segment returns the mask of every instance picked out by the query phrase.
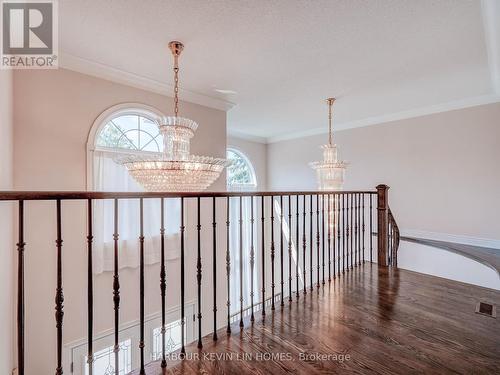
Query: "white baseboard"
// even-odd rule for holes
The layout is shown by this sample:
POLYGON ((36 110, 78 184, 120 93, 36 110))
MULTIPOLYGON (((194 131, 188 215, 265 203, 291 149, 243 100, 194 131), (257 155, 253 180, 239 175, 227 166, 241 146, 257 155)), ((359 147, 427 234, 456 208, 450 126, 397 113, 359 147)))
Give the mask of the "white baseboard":
POLYGON ((419 238, 463 244, 489 248, 500 249, 500 240, 487 238, 474 237, 470 236, 450 234, 434 232, 418 230, 408 229, 406 230, 401 230, 401 235, 403 236, 419 238))

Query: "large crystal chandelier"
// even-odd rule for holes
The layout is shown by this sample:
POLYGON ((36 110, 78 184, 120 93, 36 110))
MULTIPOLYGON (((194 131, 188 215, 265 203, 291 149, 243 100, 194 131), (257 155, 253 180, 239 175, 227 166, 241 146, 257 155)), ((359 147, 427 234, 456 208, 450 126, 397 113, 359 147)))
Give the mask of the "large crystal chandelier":
POLYGON ((342 190, 345 176, 345 171, 348 164, 346 162, 338 160, 338 153, 337 146, 333 143, 332 128, 332 108, 336 98, 328 98, 327 101, 329 108, 329 133, 328 144, 321 146, 323 150, 323 161, 311 162, 310 165, 316 171, 319 190, 326 191, 342 190))
POLYGON ((205 190, 218 178, 227 163, 225 159, 216 158, 205 156, 190 155, 190 141, 198 127, 197 123, 189 119, 178 116, 178 110, 179 72, 178 59, 184 47, 182 43, 173 40, 168 44, 174 59, 174 115, 162 119, 159 128, 163 138, 164 149, 162 154, 142 155, 129 155, 118 158, 118 162, 126 167, 133 178, 148 191, 182 192, 193 192, 205 190))

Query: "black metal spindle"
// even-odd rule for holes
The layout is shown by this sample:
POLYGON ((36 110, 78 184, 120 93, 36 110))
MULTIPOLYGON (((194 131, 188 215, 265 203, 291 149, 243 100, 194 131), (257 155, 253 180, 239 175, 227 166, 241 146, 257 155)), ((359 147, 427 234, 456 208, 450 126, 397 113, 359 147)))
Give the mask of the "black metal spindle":
POLYGON ((87 345, 88 349, 87 360, 89 371, 89 375, 93 375, 93 273, 92 269, 93 265, 92 253, 93 239, 93 225, 92 200, 88 198, 87 203, 87 258, 88 262, 87 267, 87 293, 88 321, 87 325, 88 333, 88 341, 87 345))
POLYGON ((325 282, 325 196, 323 193, 321 196, 321 206, 322 204, 321 218, 322 222, 321 227, 321 232, 322 240, 321 238, 322 254, 322 283, 324 286, 325 282))
POLYGON ((160 263, 161 261, 160 272, 160 283, 161 305, 161 316, 162 324, 161 329, 162 351, 162 356, 161 367, 165 369, 167 365, 166 358, 166 351, 165 353, 166 345, 165 337, 166 331, 166 318, 165 314, 166 306, 166 277, 165 254, 165 237, 164 200, 163 196, 160 200, 160 246, 161 256, 160 263))
POLYGON ((24 283, 24 253, 26 244, 24 240, 24 201, 19 199, 18 212, 18 240, 17 244, 18 258, 18 278, 17 309, 17 343, 18 371, 19 375, 24 375, 25 359, 25 303, 24 292, 25 288, 24 283))
POLYGON ((337 275, 340 276, 341 270, 340 266, 341 262, 341 231, 340 224, 341 220, 340 213, 340 205, 341 201, 340 200, 341 196, 337 196, 336 198, 337 214, 336 212, 337 221, 336 219, 337 227, 337 251, 338 255, 337 260, 337 275))
POLYGON ((262 316, 265 316, 265 199, 263 195, 261 198, 261 251, 262 273, 262 316))
POLYGON ((362 261, 362 236, 363 232, 362 221, 362 196, 359 192, 358 195, 358 265, 361 265, 362 261))
POLYGON ((358 228, 359 225, 358 220, 358 194, 354 194, 353 198, 354 202, 354 223, 355 227, 354 246, 354 264, 355 266, 358 262, 358 254, 359 250, 358 245, 358 237, 359 233, 358 228))
POLYGON ((145 342, 144 338, 145 330, 145 305, 144 307, 145 297, 144 293, 145 291, 144 256, 144 239, 145 241, 144 232, 144 205, 143 198, 140 198, 140 235, 139 239, 140 247, 140 339, 139 343, 140 353, 140 375, 145 374, 145 352, 144 354, 145 342))
POLYGON ((181 220, 180 231, 181 239, 180 237, 181 247, 181 358, 184 359, 185 357, 185 326, 186 322, 185 317, 185 226, 184 209, 185 211, 184 202, 184 197, 181 197, 180 201, 181 205, 181 220))
POLYGON ((372 264, 373 260, 373 218, 372 199, 372 194, 370 194, 370 203, 369 201, 370 206, 369 210, 370 212, 369 221, 369 225, 370 253, 370 261, 372 264))
POLYGON ((240 275, 240 322, 239 324, 240 328, 244 328, 243 317, 243 309, 244 311, 243 304, 243 215, 242 217, 243 204, 242 195, 239 198, 239 259, 240 267, 239 271, 240 275))
POLYGON ((303 293, 307 295, 307 291, 306 266, 306 249, 307 245, 306 226, 306 195, 303 195, 303 215, 302 232, 303 236, 302 240, 303 256, 303 293))
POLYGON ((62 335, 64 311, 63 310, 64 297, 63 293, 62 272, 62 246, 63 240, 62 241, 61 215, 61 200, 57 198, 56 205, 56 226, 57 238, 56 242, 57 252, 57 282, 55 302, 55 315, 57 334, 57 360, 56 375, 63 375, 62 360, 62 335))
POLYGON ((299 257, 300 259, 299 253, 300 249, 299 234, 299 222, 300 218, 299 213, 299 195, 296 195, 296 238, 295 247, 296 257, 295 264, 296 268, 295 272, 296 278, 296 295, 298 299, 300 295, 299 288, 299 257))
POLYGON ((350 264, 348 261, 348 265, 352 270, 353 264, 353 246, 354 232, 353 213, 354 209, 353 204, 353 194, 350 194, 350 207, 348 204, 348 210, 350 214, 350 216, 348 220, 350 220, 350 244, 349 249, 350 247, 349 254, 349 258, 350 264))
POLYGON ((288 227, 289 231, 288 233, 289 237, 287 238, 289 239, 288 244, 288 275, 289 297, 288 299, 290 303, 292 300, 292 272, 291 268, 292 252, 292 208, 291 197, 289 194, 288 199, 288 227))
POLYGON ((342 216, 343 238, 342 257, 342 261, 343 267, 342 272, 345 273, 347 260, 348 260, 348 248, 347 250, 349 231, 349 224, 346 219, 347 219, 348 213, 347 215, 348 209, 346 204, 347 200, 347 195, 343 193, 342 196, 342 216))
POLYGON ((255 260, 254 237, 254 196, 250 196, 250 205, 251 215, 250 222, 251 226, 250 231, 251 231, 250 236, 250 280, 251 288, 250 292, 251 312, 251 317, 250 319, 253 324, 254 320, 255 320, 254 315, 254 268, 255 260))
POLYGON ((271 304, 272 302, 271 310, 275 310, 275 290, 274 269, 275 248, 274 239, 274 198, 275 197, 271 196, 271 295, 272 293, 271 304))
POLYGON ((328 280, 330 283, 331 279, 331 254, 330 256, 331 248, 331 205, 330 201, 331 196, 328 194, 327 196, 326 194, 327 200, 327 243, 328 265, 328 280))
POLYGON ((117 199, 114 199, 113 203, 114 207, 114 223, 113 221, 114 226, 113 241, 114 245, 113 264, 114 262, 113 279, 113 293, 114 315, 114 345, 113 350, 114 354, 115 374, 119 374, 119 349, 120 351, 119 342, 119 319, 120 297, 120 287, 118 265, 118 255, 119 257, 118 248, 119 244, 118 243, 119 238, 118 227, 118 213, 119 208, 117 199))
POLYGON ((316 275, 317 286, 319 289, 320 285, 320 220, 319 215, 320 211, 319 194, 316 194, 316 244, 317 250, 316 265, 317 277, 316 275))
POLYGON ((217 282, 217 239, 217 233, 216 210, 216 197, 212 197, 212 208, 213 216, 212 220, 213 236, 213 257, 212 255, 213 261, 213 320, 214 327, 213 332, 213 340, 217 341, 218 337, 217 336, 217 296, 216 292, 217 282))
POLYGON ((283 235, 284 237, 283 230, 283 221, 284 216, 283 211, 284 211, 283 202, 283 197, 281 194, 280 199, 280 286, 281 290, 280 301, 280 306, 283 307, 284 305, 284 254, 283 235))
POLYGON ((201 251, 201 199, 198 195, 197 200, 197 284, 198 290, 197 288, 198 294, 198 312, 197 316, 198 320, 198 342, 197 346, 200 350, 203 346, 202 341, 202 331, 201 327, 202 323, 201 322, 202 318, 201 305, 201 286, 202 274, 201 251))
POLYGON ((364 264, 365 260, 365 194, 362 194, 362 261, 364 264))
POLYGON ((338 224, 337 223, 336 218, 337 198, 336 194, 331 196, 332 204, 332 213, 331 211, 332 218, 331 216, 332 224, 332 234, 331 232, 332 237, 333 247, 332 251, 333 273, 333 278, 337 277, 336 276, 336 228, 338 224))
POLYGON ((313 241, 314 243, 313 236, 313 196, 311 193, 310 198, 310 234, 309 238, 310 250, 310 290, 313 291, 313 241))
POLYGON ((227 197, 226 212, 226 262, 227 284, 227 300, 226 304, 227 308, 227 326, 226 330, 227 334, 231 334, 230 309, 231 304, 230 299, 230 259, 230 197, 227 197))

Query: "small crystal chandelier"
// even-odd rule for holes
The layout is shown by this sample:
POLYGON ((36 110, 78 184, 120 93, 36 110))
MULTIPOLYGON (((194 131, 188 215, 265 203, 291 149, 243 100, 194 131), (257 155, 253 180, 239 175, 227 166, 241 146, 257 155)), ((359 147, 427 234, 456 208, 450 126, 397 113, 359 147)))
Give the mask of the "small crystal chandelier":
POLYGON ((338 161, 338 153, 337 146, 333 143, 332 130, 332 108, 336 98, 328 98, 327 101, 329 108, 329 135, 328 144, 321 146, 323 150, 323 161, 311 162, 309 165, 316 171, 319 190, 326 191, 342 190, 345 176, 345 171, 348 163, 342 161, 338 161))
POLYGON ((174 115, 162 119, 159 129, 163 137, 164 150, 162 154, 148 155, 129 155, 117 158, 117 162, 124 165, 134 179, 148 191, 181 192, 195 192, 207 189, 220 175, 227 163, 225 159, 216 158, 205 156, 190 155, 190 141, 198 127, 197 123, 189 119, 178 116, 178 99, 179 83, 178 74, 179 70, 178 59, 184 47, 182 43, 173 40, 168 44, 174 58, 174 115))

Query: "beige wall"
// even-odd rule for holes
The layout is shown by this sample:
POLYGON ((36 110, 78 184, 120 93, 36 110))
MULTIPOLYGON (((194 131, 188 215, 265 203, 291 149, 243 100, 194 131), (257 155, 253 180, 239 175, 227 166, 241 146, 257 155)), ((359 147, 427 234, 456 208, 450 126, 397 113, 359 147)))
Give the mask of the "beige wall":
MULTIPOLYGON (((155 107, 167 114, 171 113, 172 99, 167 97, 69 71, 61 69, 52 71, 17 71, 14 76, 14 117, 15 127, 14 138, 15 188, 21 190, 86 190, 86 143, 90 127, 99 114, 113 105, 125 102, 139 102, 155 107)), ((27 374, 49 374, 55 369, 55 351, 54 294, 56 282, 55 221, 54 203, 27 203, 26 301, 27 374)), ((85 205, 81 202, 63 202, 63 254, 65 306, 64 325, 64 343, 84 338, 86 333, 86 248, 85 205)), ((197 154, 224 157, 226 148, 226 112, 188 103, 180 103, 181 114, 198 122, 200 126, 192 143, 192 151, 197 154)), ((95 277, 95 333, 112 327, 112 278, 109 272, 95 277)), ((121 322, 139 319, 138 269, 121 270, 121 322)), ((187 242, 186 269, 187 301, 195 298, 196 271, 193 215, 188 211, 187 237, 192 239, 187 242)), ((159 311, 159 266, 153 265, 146 268, 146 315, 159 311)), ((167 263, 167 309, 179 305, 179 259, 167 263)), ((223 323, 224 273, 219 273, 220 318, 223 323)), ((204 248, 203 252, 205 272, 211 269, 211 248, 204 248)), ((225 174, 212 187, 217 190, 225 190, 225 174)), ((211 218, 203 218, 204 228, 210 228, 204 235, 211 234, 211 218)), ((211 295, 211 283, 204 282, 204 295, 211 295)), ((211 297, 203 301, 204 310, 211 311, 211 297)), ((207 318, 204 332, 211 327, 211 319, 207 318)), ((224 245, 222 245, 218 248, 223 259, 224 245)), ((222 233, 218 244, 224 243, 222 233)))
POLYGON ((254 168, 256 176, 257 182, 257 189, 261 191, 267 190, 267 146, 268 145, 234 137, 228 137, 227 143, 228 147, 232 147, 240 151, 246 155, 252 164, 254 168))
MULTIPOLYGON (((345 189, 370 189, 382 182, 390 186, 390 204, 403 230, 424 231, 496 240, 500 240, 500 198, 499 194, 500 180, 500 103, 414 118, 368 127, 337 132, 335 136, 342 158, 350 162, 347 174, 345 189)), ((320 160, 322 156, 319 146, 327 141, 325 135, 274 143, 268 146, 268 185, 271 190, 290 189, 316 189, 315 175, 308 165, 310 161, 320 160)))
MULTIPOLYGON (((9 374, 13 366, 13 323, 13 275, 14 261, 13 230, 12 223, 13 219, 12 210, 12 205, 8 203, 0 203, 0 236, 2 243, 0 250, 1 259, 0 266, 0 373, 5 374, 9 374)), ((11 190, 13 186, 12 157, 13 117, 12 113, 13 99, 12 71, 0 71, 0 190, 11 190)))

